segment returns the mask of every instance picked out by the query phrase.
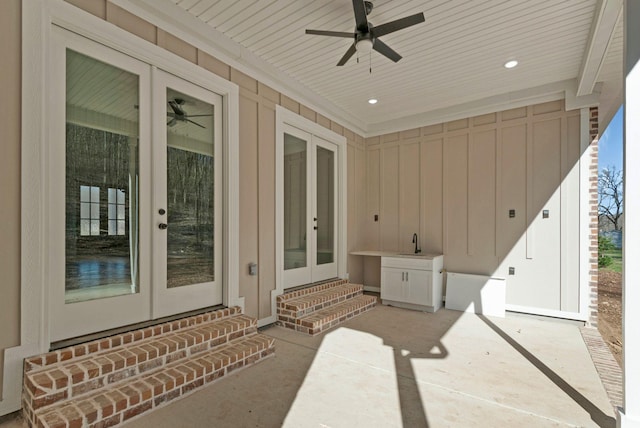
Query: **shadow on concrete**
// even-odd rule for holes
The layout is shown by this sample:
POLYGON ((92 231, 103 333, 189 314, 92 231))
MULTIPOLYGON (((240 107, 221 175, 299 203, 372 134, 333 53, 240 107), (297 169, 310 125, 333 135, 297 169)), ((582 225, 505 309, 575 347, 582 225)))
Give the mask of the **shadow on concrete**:
POLYGON ((477 315, 483 321, 497 334, 510 345, 551 381, 570 397, 574 401, 590 414, 592 420, 600 427, 615 427, 616 423, 615 419, 605 414, 595 405, 550 368, 537 358, 529 351, 491 321, 485 315, 477 315))

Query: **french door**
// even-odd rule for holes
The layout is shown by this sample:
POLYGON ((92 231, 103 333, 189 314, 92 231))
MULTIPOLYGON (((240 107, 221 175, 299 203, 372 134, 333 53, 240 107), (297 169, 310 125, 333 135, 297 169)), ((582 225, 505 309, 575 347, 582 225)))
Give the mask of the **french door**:
POLYGON ((284 288, 289 288, 338 276, 337 248, 338 178, 338 149, 336 145, 297 128, 284 124, 283 193, 284 213, 283 226, 284 239, 283 254, 283 277, 284 288))
POLYGON ((221 97, 213 93, 163 71, 155 70, 153 76, 154 105, 159 108, 154 125, 153 174, 153 240, 154 246, 153 257, 153 314, 155 318, 222 303, 222 281, 220 277, 222 270, 222 208, 220 191, 223 178, 221 145, 222 131, 221 97))
POLYGON ((220 96, 116 51, 59 28, 54 28, 51 44, 49 166, 48 198, 51 211, 47 221, 52 252, 48 256, 50 337, 52 341, 78 336, 222 303, 222 152, 222 105, 220 96))

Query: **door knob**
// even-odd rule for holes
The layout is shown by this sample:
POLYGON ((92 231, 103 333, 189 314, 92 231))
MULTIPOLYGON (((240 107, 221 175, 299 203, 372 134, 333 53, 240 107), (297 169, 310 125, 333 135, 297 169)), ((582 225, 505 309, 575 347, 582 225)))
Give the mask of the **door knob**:
POLYGON ((168 225, 165 223, 160 223, 158 227, 160 228, 158 229, 164 230, 168 228, 168 225))

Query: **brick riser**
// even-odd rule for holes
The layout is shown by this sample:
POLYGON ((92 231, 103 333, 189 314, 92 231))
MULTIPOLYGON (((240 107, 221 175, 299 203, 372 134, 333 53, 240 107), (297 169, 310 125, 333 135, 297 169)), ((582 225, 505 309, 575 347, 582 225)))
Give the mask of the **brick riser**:
POLYGON ((277 297, 277 311, 278 317, 277 324, 284 327, 311 335, 315 335, 327 330, 343 322, 375 307, 377 299, 372 296, 363 296, 362 291, 362 285, 349 284, 345 279, 334 282, 311 287, 282 295, 277 297))
MULTIPOLYGON (((52 363, 51 353, 26 360, 23 393, 23 413, 28 426, 59 427, 92 426, 101 427, 114 426, 184 395, 237 369, 253 364, 275 352, 273 340, 257 333, 257 321, 240 314, 239 307, 206 314, 204 318, 193 317, 169 324, 171 333, 153 334, 145 338, 132 333, 133 340, 123 345, 109 346, 104 350, 52 363)), ((74 351, 74 347, 55 352, 60 356, 74 351)), ((164 331, 165 325, 153 327, 160 332, 164 331)), ((93 342, 81 346, 93 349, 93 342)), ((105 341, 113 344, 113 337, 105 341)))

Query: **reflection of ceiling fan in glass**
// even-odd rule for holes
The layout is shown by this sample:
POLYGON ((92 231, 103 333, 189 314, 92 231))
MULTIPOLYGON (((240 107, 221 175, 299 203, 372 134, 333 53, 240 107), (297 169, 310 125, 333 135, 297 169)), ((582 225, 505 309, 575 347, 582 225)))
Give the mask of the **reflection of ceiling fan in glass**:
POLYGON ((213 114, 201 114, 191 115, 186 113, 183 108, 183 104, 185 104, 185 100, 181 98, 177 98, 168 101, 169 106, 171 107, 172 111, 167 112, 167 115, 170 119, 167 124, 170 128, 176 125, 178 121, 187 122, 194 124, 202 128, 206 128, 206 127, 190 119, 194 117, 209 117, 213 114))

